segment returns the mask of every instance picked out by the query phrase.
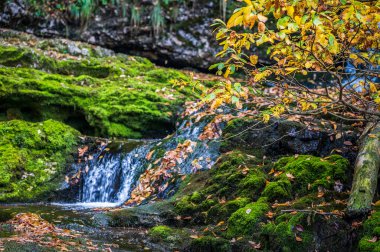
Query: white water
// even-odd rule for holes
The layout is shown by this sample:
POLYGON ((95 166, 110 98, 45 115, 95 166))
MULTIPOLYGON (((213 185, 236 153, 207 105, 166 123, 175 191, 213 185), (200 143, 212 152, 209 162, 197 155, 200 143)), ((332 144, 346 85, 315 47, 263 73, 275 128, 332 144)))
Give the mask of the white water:
POLYGON ((149 145, 144 145, 139 147, 138 147, 128 153, 107 153, 103 156, 97 155, 91 161, 87 163, 88 167, 88 173, 83 175, 83 184, 81 196, 81 201, 89 206, 94 203, 99 206, 106 206, 115 204, 120 205, 128 200, 132 187, 138 178, 146 161, 145 157, 149 150, 149 145))
MULTIPOLYGON (((128 152, 123 151, 109 152, 105 151, 105 146, 97 153, 93 155, 92 159, 84 163, 74 164, 74 170, 78 171, 82 170, 82 184, 80 194, 80 202, 72 204, 65 204, 57 203, 56 205, 73 208, 104 208, 120 206, 129 199, 132 190, 138 181, 140 176, 148 166, 146 158, 147 155, 156 144, 165 150, 172 150, 184 139, 188 139, 196 142, 195 148, 189 156, 178 165, 177 169, 172 171, 182 174, 188 174, 193 172, 193 166, 192 161, 197 159, 202 169, 209 169, 218 156, 218 144, 211 144, 205 141, 197 140, 207 122, 202 122, 185 128, 186 122, 183 122, 175 135, 170 138, 160 142, 146 143, 128 152)), ((167 197, 165 190, 159 197, 167 197)), ((154 160, 149 161, 154 163, 154 160)))

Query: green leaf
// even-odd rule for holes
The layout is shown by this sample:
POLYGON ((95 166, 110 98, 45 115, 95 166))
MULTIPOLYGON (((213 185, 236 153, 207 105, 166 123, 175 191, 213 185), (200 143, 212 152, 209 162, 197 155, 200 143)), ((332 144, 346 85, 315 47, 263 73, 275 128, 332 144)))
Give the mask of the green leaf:
POLYGON ((235 83, 234 85, 234 89, 238 92, 240 93, 241 91, 241 84, 239 83, 235 83))
POLYGON ((288 22, 290 18, 289 16, 284 16, 286 17, 281 18, 277 21, 277 25, 278 29, 285 29, 287 27, 288 23, 288 22))
POLYGON ((219 66, 219 63, 217 63, 212 65, 209 67, 209 71, 210 70, 214 69, 219 66))
POLYGON ((306 22, 309 18, 309 16, 308 15, 304 15, 301 20, 301 23, 303 24, 307 23, 306 22))
POLYGON ((235 69, 236 71, 235 66, 236 65, 230 65, 229 67, 231 71, 231 74, 235 73, 235 69))
POLYGON ((232 96, 231 99, 232 103, 236 103, 239 102, 239 98, 235 96, 232 96))
POLYGON ((331 46, 333 46, 335 41, 335 38, 331 33, 328 38, 329 44, 331 46))
POLYGON ((215 99, 216 96, 215 93, 212 93, 210 94, 205 98, 210 101, 215 99))
POLYGON ((315 16, 313 20, 313 24, 316 26, 322 25, 323 24, 319 18, 318 16, 315 16))
POLYGON ((288 25, 288 29, 293 32, 294 32, 298 31, 299 27, 296 23, 289 23, 288 25))

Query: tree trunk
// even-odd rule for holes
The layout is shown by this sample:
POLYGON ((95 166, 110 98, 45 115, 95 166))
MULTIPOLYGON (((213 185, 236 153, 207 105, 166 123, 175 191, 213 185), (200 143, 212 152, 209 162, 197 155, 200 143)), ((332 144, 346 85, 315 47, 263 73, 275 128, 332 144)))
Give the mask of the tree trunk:
POLYGON ((380 162, 380 123, 375 124, 373 123, 369 123, 366 128, 361 138, 361 142, 359 152, 355 164, 355 168, 352 188, 348 204, 348 210, 350 215, 359 215, 368 213, 370 211, 372 202, 377 189, 377 185, 380 162))

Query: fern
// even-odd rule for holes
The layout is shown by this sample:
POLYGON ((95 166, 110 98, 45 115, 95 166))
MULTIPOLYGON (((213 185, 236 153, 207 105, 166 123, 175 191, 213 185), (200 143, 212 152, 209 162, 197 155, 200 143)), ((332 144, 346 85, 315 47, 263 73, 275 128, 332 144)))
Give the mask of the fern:
POLYGON ((132 26, 136 27, 140 25, 141 21, 141 11, 140 7, 135 6, 137 5, 132 5, 131 10, 131 26, 132 26))
POLYGON ((162 13, 162 9, 159 1, 154 6, 151 15, 151 24, 153 28, 154 35, 159 35, 164 26, 164 17, 162 13))

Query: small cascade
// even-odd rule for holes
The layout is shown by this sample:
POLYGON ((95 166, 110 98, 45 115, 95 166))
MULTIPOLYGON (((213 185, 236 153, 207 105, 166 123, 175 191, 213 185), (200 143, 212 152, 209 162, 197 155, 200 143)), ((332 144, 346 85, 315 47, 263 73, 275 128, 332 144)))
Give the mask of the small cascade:
POLYGON ((136 176, 141 172, 141 169, 146 161, 145 157, 149 150, 148 145, 143 145, 127 153, 120 152, 112 153, 105 153, 103 157, 101 154, 104 150, 95 155, 92 160, 87 162, 88 172, 83 175, 83 184, 81 196, 81 202, 109 202, 122 203, 127 200, 132 186, 136 180, 136 176))
MULTIPOLYGON (((175 134, 162 140, 148 141, 133 141, 132 148, 129 141, 118 143, 115 148, 115 143, 109 144, 103 142, 95 148, 95 151, 87 151, 83 161, 73 165, 73 170, 77 173, 70 177, 80 181, 79 198, 81 204, 91 206, 107 206, 111 204, 116 205, 121 205, 129 199, 134 188, 141 186, 139 180, 141 175, 147 170, 159 167, 160 163, 167 158, 172 158, 165 156, 167 152, 174 151, 186 141, 191 142, 191 150, 186 157, 181 159, 174 157, 176 165, 171 172, 182 175, 195 172, 196 170, 209 169, 218 157, 219 144, 208 141, 199 140, 199 137, 202 133, 209 120, 205 120, 200 122, 194 123, 187 121, 182 122, 175 134), (154 153, 152 158, 147 158, 151 153, 154 153)), ((164 197, 168 196, 166 190, 163 189, 159 197, 164 197)), ((166 180, 161 183, 167 183, 166 180)))

